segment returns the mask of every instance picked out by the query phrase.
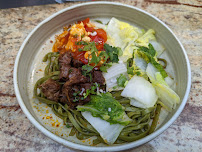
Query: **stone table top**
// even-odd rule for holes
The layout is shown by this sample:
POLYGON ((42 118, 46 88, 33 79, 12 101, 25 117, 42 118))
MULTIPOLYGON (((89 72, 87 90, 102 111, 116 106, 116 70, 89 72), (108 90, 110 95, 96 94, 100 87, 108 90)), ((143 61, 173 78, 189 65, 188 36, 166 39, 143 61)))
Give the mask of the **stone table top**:
MULTIPOLYGON (((163 133, 153 140, 135 149, 127 150, 130 151, 152 152, 161 151, 171 151, 173 152, 178 151, 189 152, 193 151, 197 152, 202 151, 202 75, 202 49, 202 0, 126 0, 116 0, 119 2, 131 5, 147 11, 160 19, 170 27, 177 36, 184 46, 188 55, 191 64, 192 76, 192 86, 188 101, 183 111, 176 121, 163 133)), ((58 11, 69 6, 76 4, 77 3, 71 3, 46 5, 6 9, 0 10, 0 72, 1 70, 0 80, 0 151, 20 151, 18 152, 25 151, 33 152, 38 151, 42 152, 45 151, 62 152, 60 151, 70 152, 79 151, 67 148, 55 142, 47 137, 32 125, 20 108, 15 95, 13 85, 13 70, 15 58, 22 43, 26 37, 36 25, 49 16, 58 11)))

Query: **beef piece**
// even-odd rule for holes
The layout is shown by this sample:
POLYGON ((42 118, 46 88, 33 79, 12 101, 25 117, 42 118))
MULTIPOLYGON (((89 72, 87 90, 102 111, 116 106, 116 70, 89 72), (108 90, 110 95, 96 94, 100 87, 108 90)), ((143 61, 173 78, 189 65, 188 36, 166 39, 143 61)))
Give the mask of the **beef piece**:
MULTIPOLYGON (((83 93, 85 93, 87 89, 92 90, 92 86, 95 86, 95 84, 91 83, 83 83, 85 84, 80 84, 81 90, 83 90, 83 93)), ((98 87, 100 91, 101 90, 104 91, 100 93, 103 93, 105 90, 106 92, 106 85, 101 85, 98 87)), ((97 88, 93 91, 97 92, 97 88)))
POLYGON ((61 81, 67 81, 68 79, 69 71, 71 67, 71 65, 70 65, 72 61, 72 57, 71 52, 66 52, 62 54, 59 56, 60 71, 60 76, 59 76, 61 81))
POLYGON ((59 62, 60 66, 66 64, 67 65, 71 64, 72 59, 72 55, 71 52, 66 52, 62 54, 59 56, 59 62))
POLYGON ((60 69, 60 80, 62 81, 66 81, 67 84, 65 85, 70 85, 80 83, 84 83, 88 81, 87 77, 83 76, 80 68, 76 68, 72 67, 69 65, 62 65, 60 69))
POLYGON ((82 100, 81 98, 83 97, 82 94, 79 94, 80 91, 81 93, 81 89, 80 85, 75 85, 67 86, 69 85, 64 85, 62 89, 62 94, 60 96, 60 102, 65 103, 67 103, 70 108, 73 109, 78 105, 82 105, 90 101, 90 96, 89 96, 86 98, 82 100), (74 93, 77 93, 76 97, 75 95, 74 97, 74 93), (78 100, 75 100, 76 99, 78 100))
POLYGON ((86 82, 89 83, 93 82, 92 81, 92 77, 91 77, 88 75, 86 76, 87 80, 86 82))
MULTIPOLYGON (((85 84, 80 84, 81 90, 81 96, 83 96, 83 93, 86 93, 86 90, 91 90, 91 88, 93 84, 94 83, 83 83, 85 84)), ((89 94, 86 98, 79 102, 82 102, 82 104, 88 103, 90 100, 90 96, 89 94)), ((96 90, 95 89, 95 91, 96 91, 96 90)))
POLYGON ((67 86, 64 85, 62 89, 62 92, 60 96, 60 102, 68 104, 71 109, 74 109, 77 104, 71 101, 74 101, 72 99, 73 95, 71 90, 72 88, 72 86, 65 85, 67 86))
POLYGON ((62 91, 59 96, 59 101, 62 103, 67 103, 68 100, 66 96, 62 91))
POLYGON ((69 75, 69 71, 72 71, 70 70, 71 66, 70 65, 62 64, 60 68, 60 73, 59 77, 61 81, 66 81, 70 78, 68 77, 69 75))
POLYGON ((41 89, 41 90, 43 93, 46 98, 47 96, 47 99, 55 101, 58 101, 59 97, 60 86, 59 83, 58 83, 52 79, 48 79, 47 81, 40 85, 41 89))
POLYGON ((63 85, 62 90, 60 96, 60 102, 65 103, 66 103, 70 106, 73 107, 77 104, 73 104, 75 103, 71 101, 73 101, 73 96, 74 98, 73 93, 81 91, 80 90, 80 86, 74 85, 75 86, 69 85, 63 85))
POLYGON ((69 73, 69 77, 68 75, 69 80, 64 84, 66 85, 70 85, 74 84, 83 83, 87 82, 87 78, 83 75, 82 74, 80 69, 75 68, 71 67, 73 68, 70 68, 69 73))
POLYGON ((78 93, 80 90, 80 86, 75 85, 71 86, 68 86, 64 85, 62 89, 63 95, 64 93, 67 97, 72 98, 73 96, 74 98, 73 93, 78 93))
POLYGON ((80 60, 73 59, 73 67, 78 68, 83 66, 84 65, 83 62, 79 61, 80 60))
POLYGON ((91 83, 82 83, 84 84, 80 84, 81 89, 84 88, 85 90, 89 89, 90 90, 92 85, 94 84, 91 83))
POLYGON ((102 85, 106 84, 105 83, 105 78, 103 76, 101 71, 92 71, 92 78, 93 82, 96 82, 102 85))

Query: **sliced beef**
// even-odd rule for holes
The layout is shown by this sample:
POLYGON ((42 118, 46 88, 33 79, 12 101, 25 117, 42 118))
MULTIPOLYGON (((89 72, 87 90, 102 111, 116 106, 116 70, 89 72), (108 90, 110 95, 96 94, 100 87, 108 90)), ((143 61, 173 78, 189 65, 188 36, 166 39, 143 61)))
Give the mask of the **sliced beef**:
POLYGON ((83 75, 82 74, 81 70, 77 68, 72 68, 74 67, 70 68, 68 78, 69 78, 68 82, 67 80, 65 84, 67 85, 71 85, 74 84, 83 83, 87 82, 87 78, 83 75))
POLYGON ((100 85, 104 85, 105 83, 105 77, 104 79, 103 75, 101 71, 92 71, 92 78, 93 82, 96 82, 100 84, 100 85))
POLYGON ((80 68, 76 68, 72 67, 69 65, 62 65, 60 69, 60 80, 63 81, 67 81, 65 82, 69 85, 80 83, 84 83, 88 81, 87 77, 83 76, 80 68))
POLYGON ((77 93, 80 91, 80 87, 76 85, 70 86, 66 86, 64 85, 62 89, 63 94, 65 94, 68 100, 69 100, 75 96, 72 94, 77 93))
MULTIPOLYGON (((83 96, 83 93, 86 93, 86 90, 91 90, 91 88, 93 84, 94 83, 83 83, 85 84, 80 84, 81 92, 81 96, 83 96)), ((84 104, 89 102, 90 100, 90 95, 88 96, 82 101, 80 101, 84 104)))
POLYGON ((64 92, 61 92, 59 96, 59 101, 62 103, 67 103, 68 100, 67 97, 64 92))
MULTIPOLYGON (((81 89, 85 90, 83 92, 85 93, 87 89, 92 90, 92 86, 95 86, 95 84, 91 82, 92 83, 88 83, 80 84, 81 89)), ((105 90, 106 92, 106 85, 100 85, 98 88, 98 89, 103 91, 102 94, 105 90)), ((97 88, 93 91, 97 92, 97 88)))
MULTIPOLYGON (((44 93, 47 98, 52 100, 57 101, 59 100, 61 103, 65 103, 69 105, 69 107, 73 109, 78 105, 82 105, 90 101, 90 95, 88 95, 84 100, 84 96, 83 93, 86 93, 86 90, 91 90, 92 88, 93 83, 97 83, 100 84, 100 87, 103 87, 103 91, 105 91, 105 80, 103 76, 101 71, 92 70, 91 75, 87 75, 87 76, 82 75, 82 68, 83 64, 81 61, 73 59, 71 52, 65 52, 59 56, 60 74, 60 81, 62 81, 66 83, 63 85, 61 91, 59 83, 59 88, 54 90, 54 91, 50 89, 44 89, 47 88, 52 88, 46 84, 42 85, 43 90, 49 90, 44 93)), ((54 83, 52 87, 55 88, 54 87, 57 83, 53 80, 48 80, 52 83, 54 83)), ((96 88, 94 91, 97 92, 96 88)))
POLYGON ((88 89, 92 89, 91 88, 93 84, 94 83, 82 83, 84 84, 80 84, 80 87, 86 90, 88 89))
POLYGON ((62 64, 60 68, 60 76, 59 76, 61 81, 66 81, 70 78, 68 78, 69 74, 69 71, 72 71, 70 70, 71 66, 70 65, 62 64))
POLYGON ((62 94, 60 96, 60 102, 68 104, 71 109, 73 109, 78 105, 82 105, 90 101, 90 96, 86 97, 88 98, 83 99, 83 95, 79 93, 82 91, 82 90, 80 85, 75 85, 67 86, 69 85, 64 85, 62 89, 62 94), (73 94, 77 93, 76 94, 76 95, 73 94))
POLYGON ((67 104, 68 104, 71 109, 74 109, 76 105, 73 101, 72 103, 72 97, 73 95, 71 91, 72 86, 67 86, 69 85, 65 86, 65 84, 62 89, 62 92, 60 96, 60 102, 67 104))
POLYGON ((59 56, 59 62, 60 66, 65 65, 63 64, 67 65, 70 65, 72 60, 72 56, 71 52, 66 52, 62 54, 59 56))
POLYGON ((48 79, 47 81, 40 85, 41 89, 41 90, 43 93, 47 98, 47 99, 55 101, 58 101, 59 97, 60 87, 59 83, 58 83, 52 79, 48 79))
POLYGON ((84 65, 83 62, 79 61, 80 60, 73 59, 73 67, 78 68, 83 66, 84 65))
POLYGON ((64 52, 66 53, 60 54, 59 58, 60 72, 60 76, 59 76, 61 81, 67 81, 68 79, 69 71, 71 67, 72 57, 72 56, 71 52, 64 52))

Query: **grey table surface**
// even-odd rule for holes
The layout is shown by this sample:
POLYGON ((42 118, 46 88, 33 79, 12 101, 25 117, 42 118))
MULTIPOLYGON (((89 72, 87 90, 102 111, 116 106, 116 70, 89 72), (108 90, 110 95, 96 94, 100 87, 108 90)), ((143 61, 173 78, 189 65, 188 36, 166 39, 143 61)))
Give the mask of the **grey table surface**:
MULTIPOLYGON (((154 15, 160 19, 170 27, 180 40, 184 46, 188 55, 191 64, 192 76, 192 86, 188 101, 183 111, 176 121, 163 133, 153 140, 137 148, 129 150, 128 151, 154 152, 159 151, 169 151, 198 152, 202 151, 202 89, 202 49, 202 0, 126 0, 117 0, 119 2, 138 7, 154 15)), ((17 151, 24 151, 33 152, 38 151, 42 152, 49 151, 63 151, 68 152, 79 151, 77 150, 69 149, 55 142, 44 135, 32 125, 20 108, 15 95, 13 85, 13 71, 15 58, 23 41, 29 33, 36 25, 49 16, 58 11, 69 6, 76 4, 77 3, 66 3, 64 4, 55 4, 39 6, 26 7, 6 9, 0 10, 0 80, 0 151, 6 151, 10 152, 17 151)))

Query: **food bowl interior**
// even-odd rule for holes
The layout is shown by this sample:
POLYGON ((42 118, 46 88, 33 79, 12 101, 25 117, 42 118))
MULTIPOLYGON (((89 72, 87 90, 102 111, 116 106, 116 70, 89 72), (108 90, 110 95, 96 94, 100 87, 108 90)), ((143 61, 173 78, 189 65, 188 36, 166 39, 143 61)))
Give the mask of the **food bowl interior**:
MULTIPOLYGON (((77 21, 82 20, 88 17, 94 19, 99 19, 105 22, 111 18, 114 17, 145 29, 153 29, 156 31, 156 35, 157 41, 163 44, 172 63, 175 71, 176 79, 177 84, 176 89, 177 94, 179 95, 182 101, 185 95, 187 87, 188 77, 188 64, 185 55, 182 50, 183 49, 179 43, 173 35, 163 24, 159 23, 159 21, 147 14, 146 14, 138 9, 135 9, 131 7, 120 4, 108 3, 88 3, 75 7, 71 7, 56 14, 50 17, 38 26, 35 29, 29 36, 23 45, 21 49, 21 55, 20 53, 17 69, 17 85, 22 99, 21 101, 25 106, 24 108, 29 111, 32 117, 39 123, 38 117, 36 115, 30 102, 29 96, 30 92, 27 84, 30 80, 33 71, 29 70, 33 68, 33 62, 39 52, 41 47, 48 41, 48 39, 54 35, 64 27, 77 21)), ((169 114, 159 129, 167 123, 171 119, 178 109, 180 105, 169 114)), ((58 142, 63 143, 56 139, 58 142)), ((41 128, 38 126, 39 130, 41 128)), ((143 141, 141 144, 145 143, 143 141)))

